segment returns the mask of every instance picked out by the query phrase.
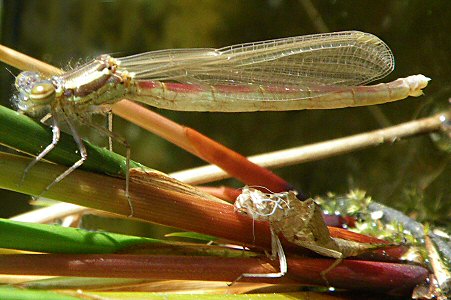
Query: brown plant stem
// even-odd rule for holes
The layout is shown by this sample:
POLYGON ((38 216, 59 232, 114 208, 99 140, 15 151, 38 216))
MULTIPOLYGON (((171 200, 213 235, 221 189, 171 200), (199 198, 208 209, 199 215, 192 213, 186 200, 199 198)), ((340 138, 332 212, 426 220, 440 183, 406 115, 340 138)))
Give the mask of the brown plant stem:
MULTIPOLYGON (((422 134, 435 132, 446 129, 444 122, 451 119, 451 111, 444 111, 429 117, 407 122, 386 128, 318 143, 281 150, 248 157, 249 160, 261 166, 268 168, 276 168, 319 160, 387 143, 393 143, 405 138, 411 137, 422 134)), ((209 165, 175 173, 171 175, 180 180, 190 179, 197 184, 200 184, 225 179, 230 177, 223 171, 214 166, 209 165)))
POLYGON ((291 185, 284 180, 267 169, 249 161, 246 157, 236 152, 213 140, 193 129, 176 123, 156 113, 130 101, 124 100, 113 105, 113 113, 149 131, 154 133, 200 158, 221 168, 231 176, 240 180, 247 185, 259 186, 263 186, 275 192, 281 192, 294 189, 291 185))

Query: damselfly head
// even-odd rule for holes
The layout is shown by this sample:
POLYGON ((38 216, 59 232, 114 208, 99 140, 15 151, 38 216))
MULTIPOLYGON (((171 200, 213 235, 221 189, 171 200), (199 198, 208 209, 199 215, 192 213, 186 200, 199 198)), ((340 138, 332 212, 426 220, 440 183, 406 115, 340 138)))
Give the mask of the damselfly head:
POLYGON ((15 86, 18 92, 19 92, 12 100, 17 109, 29 115, 35 116, 36 115, 48 112, 49 106, 55 99, 56 89, 52 81, 41 77, 39 73, 28 71, 26 71, 21 73, 16 77, 15 86))

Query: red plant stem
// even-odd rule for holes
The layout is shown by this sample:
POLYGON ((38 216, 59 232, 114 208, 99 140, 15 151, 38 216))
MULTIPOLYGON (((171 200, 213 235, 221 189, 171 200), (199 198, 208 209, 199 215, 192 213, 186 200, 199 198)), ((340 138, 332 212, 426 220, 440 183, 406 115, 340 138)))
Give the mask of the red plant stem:
MULTIPOLYGON (((164 256, 117 254, 75 255, 51 254, 19 254, 17 255, 0 255, 0 273, 5 274, 64 276, 134 278, 142 278, 166 280, 174 279, 187 280, 210 280, 231 282, 244 272, 263 273, 277 272, 277 261, 270 262, 266 259, 258 258, 231 258, 196 256, 164 256)), ((426 279, 428 272, 425 268, 417 266, 376 262, 369 262, 346 260, 327 275, 328 282, 335 287, 358 290, 370 290, 380 292, 402 294, 407 295, 418 284, 426 279)), ((295 283, 314 285, 325 285, 324 281, 319 274, 335 261, 331 259, 294 258, 288 260, 288 268, 289 272, 286 276, 277 279, 259 278, 246 278, 241 281, 281 283, 295 283)))
POLYGON ((234 188, 226 186, 199 186, 199 185, 195 187, 218 198, 226 201, 232 204, 234 203, 236 199, 241 193, 241 189, 234 188))
POLYGON ((220 167, 232 176, 251 186, 262 186, 274 192, 281 192, 291 190, 294 188, 287 182, 267 169, 249 161, 246 157, 234 151, 190 128, 185 127, 185 134, 195 148, 197 155, 207 161, 220 167))
POLYGON ((246 157, 226 147, 198 132, 193 129, 180 125, 137 104, 129 101, 120 101, 113 106, 113 113, 147 130, 156 134, 204 160, 221 168, 229 174, 248 185, 256 185, 263 186, 274 192, 281 192, 294 189, 288 182, 287 182, 267 169, 249 161, 246 157))
MULTIPOLYGON (((208 201, 195 197, 169 190, 163 190, 149 186, 144 186, 134 187, 135 182, 131 181, 131 194, 137 193, 138 198, 147 199, 143 202, 133 201, 135 207, 136 217, 153 222, 186 230, 202 233, 219 237, 234 241, 241 242, 247 245, 253 245, 270 249, 271 236, 267 222, 257 222, 248 217, 235 212, 235 208, 231 205, 208 201), (144 205, 149 208, 140 207, 144 205), (152 194, 152 198, 147 197, 152 194), (142 211, 145 215, 140 215, 142 211)), ((379 244, 388 242, 379 239, 356 233, 344 229, 328 227, 331 231, 331 236, 362 242, 379 244)), ((401 247, 384 250, 384 254, 380 259, 386 259, 390 256, 393 261, 401 256, 405 249, 401 247)), ((288 242, 284 241, 284 249, 288 252, 292 251, 308 253, 311 251, 296 246, 288 242)))

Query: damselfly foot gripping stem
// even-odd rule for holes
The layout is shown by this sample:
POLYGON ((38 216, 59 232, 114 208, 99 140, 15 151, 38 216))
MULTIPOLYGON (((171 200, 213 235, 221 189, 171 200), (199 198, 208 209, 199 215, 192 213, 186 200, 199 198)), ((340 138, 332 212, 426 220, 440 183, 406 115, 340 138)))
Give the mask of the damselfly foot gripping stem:
MULTIPOLYGON (((87 121, 89 119, 86 114, 90 112, 78 111, 72 107, 65 105, 61 105, 61 99, 55 99, 57 93, 58 87, 53 80, 62 81, 54 78, 48 79, 43 79, 39 74, 31 72, 22 72, 16 79, 15 85, 20 94, 16 95, 14 99, 18 108, 32 116, 40 116, 45 115, 45 119, 52 118, 52 141, 24 170, 20 183, 22 184, 31 168, 51 151, 55 148, 60 138, 60 119, 67 124, 78 147, 80 158, 71 166, 46 187, 37 197, 41 197, 51 188, 66 177, 85 162, 88 156, 86 148, 72 121, 77 121, 94 128, 110 138, 118 141, 126 147, 126 180, 125 195, 127 198, 130 210, 130 216, 133 216, 133 209, 129 194, 129 170, 130 148, 127 142, 110 131, 104 128, 95 125, 87 121)), ((103 113, 108 108, 100 107, 94 107, 96 113, 103 113)))

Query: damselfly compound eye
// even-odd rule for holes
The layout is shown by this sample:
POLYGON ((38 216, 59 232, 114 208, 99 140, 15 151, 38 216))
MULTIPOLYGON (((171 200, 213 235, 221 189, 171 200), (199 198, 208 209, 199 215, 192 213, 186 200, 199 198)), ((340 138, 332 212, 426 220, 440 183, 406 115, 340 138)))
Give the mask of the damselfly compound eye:
POLYGON ((20 93, 27 94, 29 94, 32 88, 37 82, 40 82, 44 79, 42 79, 40 74, 36 72, 28 71, 24 71, 19 74, 16 78, 15 85, 17 89, 20 93))
POLYGON ((53 84, 51 83, 39 83, 32 88, 29 96, 32 100, 41 102, 45 102, 49 101, 54 98, 53 97, 55 93, 55 88, 53 84))

